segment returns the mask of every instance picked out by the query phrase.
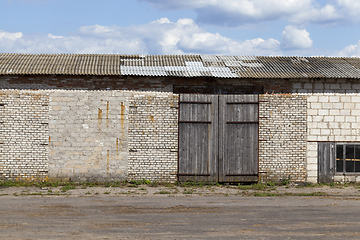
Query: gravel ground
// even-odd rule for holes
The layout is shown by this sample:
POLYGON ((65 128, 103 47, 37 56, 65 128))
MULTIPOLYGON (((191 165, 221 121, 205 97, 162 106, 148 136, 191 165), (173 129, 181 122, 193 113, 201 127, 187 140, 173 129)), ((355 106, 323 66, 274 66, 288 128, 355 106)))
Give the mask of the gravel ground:
POLYGON ((358 185, 345 185, 302 187, 291 184, 286 186, 271 186, 264 189, 262 185, 246 186, 195 186, 191 187, 167 186, 150 187, 149 185, 135 185, 123 187, 90 187, 78 186, 74 189, 65 189, 61 187, 0 187, 0 239, 161 239, 327 239, 360 239, 360 189, 358 185))
POLYGON ((268 186, 264 188, 260 185, 243 185, 239 186, 235 185, 222 185, 214 186, 210 185, 202 186, 194 186, 184 187, 173 185, 152 187, 148 185, 138 185, 119 187, 109 187, 97 186, 93 187, 77 186, 73 189, 67 189, 61 186, 57 187, 0 187, 0 196, 4 197, 11 196, 27 196, 31 195, 46 196, 62 196, 62 195, 75 197, 84 196, 94 196, 98 195, 117 196, 164 196, 175 197, 200 196, 252 196, 261 197, 284 196, 312 196, 335 197, 343 197, 360 198, 360 185, 354 184, 347 185, 343 184, 336 184, 332 186, 325 185, 321 186, 316 185, 309 187, 301 187, 294 184, 290 184, 285 186, 268 186))

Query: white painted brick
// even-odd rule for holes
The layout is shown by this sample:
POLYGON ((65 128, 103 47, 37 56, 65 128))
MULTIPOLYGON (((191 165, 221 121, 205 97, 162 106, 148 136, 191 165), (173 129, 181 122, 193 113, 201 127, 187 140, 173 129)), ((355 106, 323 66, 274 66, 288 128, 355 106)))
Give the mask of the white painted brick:
POLYGON ((332 129, 336 129, 340 128, 340 124, 337 122, 329 122, 329 128, 332 129))
POLYGON ((329 102, 329 96, 320 96, 317 98, 319 98, 318 102, 322 103, 327 102, 329 102))
POLYGON ((310 115, 318 115, 318 110, 314 109, 307 109, 307 114, 310 115))
POLYGON ((352 102, 351 99, 351 97, 349 96, 340 96, 340 101, 344 103, 348 103, 352 102))
POLYGON ((317 126, 318 128, 323 129, 328 129, 329 125, 327 122, 322 122, 324 123, 318 123, 317 126))
POLYGON ((310 104, 310 108, 317 109, 321 109, 322 107, 322 103, 319 103, 315 102, 310 104))
POLYGON ((308 163, 307 167, 307 171, 317 171, 318 169, 318 164, 317 163, 315 164, 310 164, 308 163))
POLYGON ((321 135, 330 135, 330 129, 321 129, 321 135))
POLYGON ((316 115, 312 117, 313 120, 311 121, 316 122, 323 122, 324 120, 324 116, 320 116, 316 115))
POLYGON ((331 103, 322 103, 321 106, 322 109, 332 109, 333 108, 333 104, 331 103))
POLYGON ((329 98, 329 102, 334 102, 332 103, 340 102, 340 96, 330 96, 329 98))
POLYGON ((317 141, 317 139, 318 141, 317 136, 313 135, 308 135, 307 140, 310 141, 317 141))
POLYGON ((335 116, 324 116, 324 121, 327 122, 333 122, 335 120, 335 116))
POLYGON ((307 150, 310 151, 317 151, 317 143, 307 143, 307 150))
POLYGON ((308 159, 311 158, 317 158, 317 151, 307 151, 307 155, 308 159))
POLYGON ((344 109, 344 103, 332 103, 332 109, 344 109))
POLYGON ((317 136, 317 141, 329 141, 329 140, 328 136, 317 136))
POLYGON ((315 175, 315 173, 308 173, 307 182, 314 183, 314 184, 317 183, 317 171, 315 175))
POLYGON ((348 136, 351 134, 347 134, 349 135, 345 136, 345 141, 355 141, 356 140, 356 136, 348 136))
POLYGON ((350 110, 340 110, 340 115, 342 116, 346 116, 350 115, 350 110))
POLYGON ((355 122, 356 121, 356 117, 354 116, 346 116, 345 119, 346 122, 355 122))
POLYGON ((308 102, 317 103, 319 100, 318 96, 315 95, 311 95, 307 97, 307 100, 308 102))
MULTIPOLYGON (((318 109, 318 114, 324 116, 325 115, 329 115, 329 110, 325 109, 320 109, 319 111, 318 109)), ((341 111, 340 112, 341 114, 341 111)))
POLYGON ((351 96, 351 102, 356 103, 360 103, 360 96, 351 96))
POLYGON ((352 110, 351 113, 353 116, 360 116, 360 110, 352 110))
POLYGON ((315 135, 320 135, 320 131, 321 133, 320 129, 310 129, 310 134, 315 135))
POLYGON ((341 122, 345 122, 345 116, 335 116, 335 121, 341 123, 341 122))

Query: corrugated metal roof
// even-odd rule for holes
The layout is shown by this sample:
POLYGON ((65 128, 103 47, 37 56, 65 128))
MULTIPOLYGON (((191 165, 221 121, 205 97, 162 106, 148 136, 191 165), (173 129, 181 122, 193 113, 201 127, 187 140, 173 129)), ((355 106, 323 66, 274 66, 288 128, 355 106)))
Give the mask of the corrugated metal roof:
POLYGON ((30 75, 43 74, 78 75, 113 75, 158 76, 193 77, 241 78, 360 78, 360 58, 303 57, 228 56, 204 55, 127 55, 105 54, 18 54, 0 53, 0 74, 7 75, 15 74, 19 75, 26 74, 30 75))

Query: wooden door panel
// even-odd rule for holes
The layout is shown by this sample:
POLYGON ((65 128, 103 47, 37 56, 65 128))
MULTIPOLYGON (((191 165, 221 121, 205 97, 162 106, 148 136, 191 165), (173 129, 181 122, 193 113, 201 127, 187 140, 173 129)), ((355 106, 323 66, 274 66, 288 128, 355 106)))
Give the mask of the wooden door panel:
POLYGON ((217 146, 218 132, 218 97, 215 95, 203 95, 186 94, 180 95, 179 134, 179 181, 186 181, 190 180, 201 181, 209 181, 213 182, 217 181, 218 175, 218 150, 217 146))
POLYGON ((318 143, 318 182, 321 183, 330 183, 334 181, 333 176, 334 178, 335 172, 335 143, 329 142, 325 142, 323 143, 318 143))
POLYGON ((180 94, 179 125, 179 181, 184 181, 193 180, 197 181, 244 182, 254 182, 258 180, 258 95, 218 95, 180 94))
POLYGON ((258 95, 219 95, 219 127, 220 131, 219 146, 219 182, 241 182, 248 181, 253 182, 258 180, 258 95))

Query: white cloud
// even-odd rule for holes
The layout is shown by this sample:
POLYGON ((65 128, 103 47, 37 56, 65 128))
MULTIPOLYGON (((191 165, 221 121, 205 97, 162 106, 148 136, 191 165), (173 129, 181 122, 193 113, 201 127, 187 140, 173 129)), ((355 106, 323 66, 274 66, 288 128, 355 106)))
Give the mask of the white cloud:
POLYGON ((48 34, 48 37, 51 38, 55 39, 64 38, 63 36, 57 36, 52 34, 48 34))
POLYGON ((0 31, 0 40, 13 40, 13 41, 17 39, 22 37, 24 35, 20 32, 18 32, 12 33, 4 31, 0 31))
POLYGON ((281 55, 279 40, 271 39, 265 40, 260 38, 243 41, 237 41, 223 36, 218 33, 210 33, 201 28, 192 19, 180 19, 176 22, 171 22, 168 18, 163 18, 146 24, 131 26, 126 28, 115 26, 104 26, 98 25, 88 26, 84 26, 70 36, 58 36, 51 34, 33 35, 0 31, 0 52, 44 53, 110 53, 133 54, 215 54, 238 55, 281 55))
MULTIPOLYGON (((158 0, 137 0, 149 2, 153 6, 159 9, 164 10, 194 9, 197 13, 199 22, 228 26, 238 26, 250 23, 254 23, 286 19, 291 22, 296 23, 308 23, 333 24, 342 20, 343 15, 339 9, 334 5, 328 4, 322 7, 313 0, 207 0, 184 0, 180 1, 158 0)), ((355 0, 336 0, 339 2, 349 2, 355 0)))
POLYGON ((281 47, 284 49, 294 50, 299 49, 307 49, 311 47, 313 43, 313 41, 311 40, 309 32, 308 32, 304 29, 299 29, 293 26, 290 25, 285 27, 284 31, 282 33, 281 43, 281 47))
POLYGON ((336 2, 337 4, 344 16, 346 16, 346 19, 351 20, 351 21, 356 23, 360 22, 359 14, 360 10, 360 0, 336 0, 336 2))
POLYGON ((339 56, 343 56, 356 57, 360 57, 360 39, 358 43, 354 45, 350 45, 346 47, 337 54, 339 56))

